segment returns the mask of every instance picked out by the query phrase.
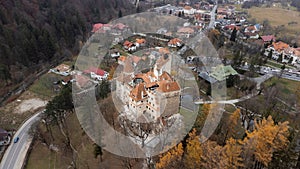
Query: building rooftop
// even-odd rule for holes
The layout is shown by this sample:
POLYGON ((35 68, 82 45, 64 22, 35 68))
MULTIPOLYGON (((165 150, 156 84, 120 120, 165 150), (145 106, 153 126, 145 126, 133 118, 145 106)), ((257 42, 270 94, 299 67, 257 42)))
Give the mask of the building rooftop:
POLYGON ((237 75, 238 73, 229 65, 226 66, 222 65, 218 65, 217 67, 213 68, 212 73, 211 71, 211 76, 216 79, 216 80, 221 81, 225 80, 227 76, 228 77, 230 75, 237 75))

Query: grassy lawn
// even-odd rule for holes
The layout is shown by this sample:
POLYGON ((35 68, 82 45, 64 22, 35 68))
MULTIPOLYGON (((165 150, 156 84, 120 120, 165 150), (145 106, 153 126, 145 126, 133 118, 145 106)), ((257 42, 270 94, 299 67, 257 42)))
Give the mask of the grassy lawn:
POLYGON ((281 69, 282 65, 283 64, 278 63, 268 60, 266 66, 271 66, 269 67, 277 68, 281 69))
POLYGON ((192 112, 187 110, 183 108, 180 108, 179 112, 184 118, 184 120, 186 131, 189 131, 192 126, 193 126, 196 119, 198 113, 192 112))
POLYGON ((51 168, 62 169, 67 167, 69 162, 70 165, 70 160, 65 158, 60 157, 58 152, 50 151, 46 146, 41 143, 38 143, 33 146, 33 149, 35 150, 32 150, 28 163, 26 167, 28 169, 32 169, 51 168), (36 150, 40 151, 38 152, 34 151, 36 150))
MULTIPOLYGON (((38 141, 34 142, 33 148, 29 156, 28 163, 25 169, 33 169, 50 168, 63 169, 67 168, 71 164, 72 158, 72 152, 64 150, 64 145, 65 139, 62 135, 57 126, 53 126, 52 129, 53 135, 55 140, 53 144, 58 147, 59 151, 58 152, 52 151, 45 145, 38 141)), ((75 112, 68 117, 67 121, 67 125, 69 129, 70 133, 70 139, 72 144, 77 151, 78 152, 77 157, 77 168, 87 168, 94 169, 99 168, 99 157, 95 159, 93 154, 94 148, 93 143, 81 128, 81 127, 78 121, 75 112)), ((49 139, 49 134, 43 129, 45 133, 45 137, 49 139)))
MULTIPOLYGON (((266 66, 268 66, 281 69, 281 68, 283 64, 275 62, 276 61, 268 60, 266 66)), ((293 69, 294 67, 287 65, 286 64, 286 68, 290 68, 293 69)))
POLYGON ((267 87, 271 86, 275 84, 278 84, 282 86, 283 87, 281 91, 279 91, 283 94, 284 98, 288 98, 290 94, 294 94, 297 90, 298 88, 299 90, 300 82, 290 80, 282 78, 278 79, 277 77, 274 77, 270 79, 265 82, 264 85, 268 86, 267 87))
POLYGON ((34 93, 42 97, 42 98, 49 99, 53 96, 57 94, 54 90, 54 86, 53 83, 58 81, 59 80, 60 80, 64 77, 56 75, 52 73, 47 73, 43 75, 31 86, 30 86, 29 90, 34 93))
POLYGON ((246 95, 244 94, 236 88, 234 87, 229 87, 231 88, 227 88, 226 91, 227 96, 227 100, 233 99, 237 99, 243 97, 241 96, 246 95))

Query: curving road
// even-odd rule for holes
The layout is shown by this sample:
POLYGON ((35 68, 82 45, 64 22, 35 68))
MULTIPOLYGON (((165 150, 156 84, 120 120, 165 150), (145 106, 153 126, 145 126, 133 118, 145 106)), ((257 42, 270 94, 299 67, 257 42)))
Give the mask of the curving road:
POLYGON ((41 111, 33 116, 24 123, 15 134, 11 144, 6 151, 0 165, 0 169, 21 169, 25 159, 28 150, 31 143, 32 139, 29 134, 29 131, 33 123, 39 120, 40 119, 39 115, 44 111, 41 111), (13 143, 14 138, 17 138, 15 137, 19 137, 19 141, 17 143, 13 143))

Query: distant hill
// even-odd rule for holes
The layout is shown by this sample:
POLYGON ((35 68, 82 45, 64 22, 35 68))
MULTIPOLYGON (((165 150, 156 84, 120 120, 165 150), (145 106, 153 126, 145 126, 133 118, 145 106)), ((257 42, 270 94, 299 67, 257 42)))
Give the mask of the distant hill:
POLYGON ((88 37, 93 23, 102 22, 106 22, 118 16, 120 9, 124 15, 135 12, 133 5, 127 0, 1 0, 0 3, 0 97, 9 91, 25 80, 25 78, 33 76, 33 74, 45 69, 48 65, 59 63, 63 58, 67 58, 79 52, 80 43, 85 41, 88 37))

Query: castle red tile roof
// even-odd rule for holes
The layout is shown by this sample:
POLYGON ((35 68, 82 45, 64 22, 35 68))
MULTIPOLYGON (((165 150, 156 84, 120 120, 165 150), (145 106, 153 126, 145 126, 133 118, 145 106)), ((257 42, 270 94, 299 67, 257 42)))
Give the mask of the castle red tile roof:
POLYGON ((146 75, 148 74, 137 74, 136 73, 135 78, 142 79, 146 84, 151 83, 151 81, 149 77, 149 76, 146 75))
POLYGON ((145 84, 143 83, 139 83, 141 84, 138 84, 131 90, 130 95, 131 98, 136 101, 140 101, 144 99, 144 98, 148 96, 145 88, 145 84))
POLYGON ((163 92, 169 92, 176 91, 180 90, 179 84, 175 81, 171 81, 163 80, 164 81, 159 81, 158 83, 159 87, 157 89, 158 91, 163 92))
POLYGON ((146 83, 146 88, 150 88, 151 87, 159 85, 156 83, 158 82, 149 82, 151 83, 146 83))
POLYGON ((170 74, 164 71, 161 75, 160 74, 159 80, 163 81, 164 80, 172 81, 173 79, 170 74))

